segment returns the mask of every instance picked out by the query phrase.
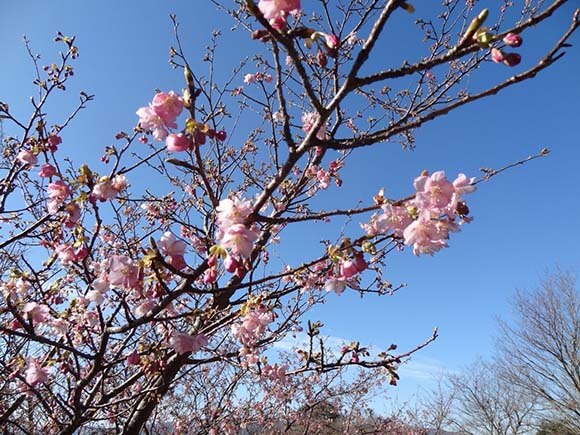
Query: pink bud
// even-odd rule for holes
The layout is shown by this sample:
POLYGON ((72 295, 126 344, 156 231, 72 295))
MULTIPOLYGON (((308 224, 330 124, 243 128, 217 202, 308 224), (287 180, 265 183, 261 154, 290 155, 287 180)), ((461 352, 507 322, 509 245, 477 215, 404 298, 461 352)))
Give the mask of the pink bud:
POLYGON ((178 134, 171 134, 167 136, 166 141, 166 147, 169 152, 180 152, 188 150, 190 146, 190 141, 188 137, 182 133, 178 134))
POLYGON ((236 272, 237 268, 239 267, 239 263, 234 257, 230 256, 228 256, 224 261, 224 266, 226 270, 230 273, 232 273, 236 272))
POLYGON ((491 57, 494 62, 498 63, 502 63, 504 60, 504 55, 502 51, 498 49, 494 48, 491 51, 491 57))
POLYGON ((194 141, 197 145, 201 145, 205 144, 206 140, 206 135, 201 131, 196 129, 194 133, 194 141))
POLYGON ((507 45, 513 47, 518 47, 522 45, 523 41, 523 40, 520 35, 513 33, 509 33, 503 38, 503 42, 507 45))
POLYGON ((367 269, 368 265, 366 261, 364 259, 362 255, 356 255, 354 259, 354 264, 358 272, 361 272, 367 269))
POLYGON ((226 140, 227 136, 226 132, 223 130, 219 130, 221 131, 217 131, 215 135, 217 140, 222 142, 226 140))
POLYGON ((519 54, 515 53, 506 53, 505 55, 504 53, 504 58, 503 63, 507 66, 513 67, 514 66, 518 65, 521 61, 521 57, 519 54))
POLYGON ((206 270, 203 277, 203 281, 205 284, 209 284, 214 283, 217 279, 217 268, 213 267, 206 270))
POLYGON ((47 138, 47 141, 49 146, 49 150, 53 152, 57 151, 58 147, 58 145, 62 143, 62 140, 60 136, 53 134, 47 138))
POLYGON ((127 355, 126 360, 127 365, 139 365, 141 361, 140 362, 140 357, 136 350, 127 355))

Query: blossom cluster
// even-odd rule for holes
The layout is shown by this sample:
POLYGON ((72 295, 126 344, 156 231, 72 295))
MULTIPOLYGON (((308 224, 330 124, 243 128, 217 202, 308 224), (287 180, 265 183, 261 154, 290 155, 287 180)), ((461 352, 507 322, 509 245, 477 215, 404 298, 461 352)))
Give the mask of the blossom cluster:
POLYGON ((388 203, 382 206, 383 213, 373 215, 369 223, 361 225, 368 236, 374 236, 392 231, 393 235, 404 240, 405 245, 413 246, 414 255, 427 254, 431 255, 447 245, 450 232, 459 231, 459 225, 455 218, 459 216, 461 222, 469 222, 468 209, 462 199, 465 194, 471 193, 475 190, 474 179, 461 174, 452 182, 448 181, 443 171, 437 171, 430 176, 426 171, 414 180, 414 185, 416 192, 413 199, 399 205, 395 205, 388 203))
MULTIPOLYGON (((507 66, 514 66, 518 65, 521 61, 521 57, 518 53, 501 51, 503 50, 496 48, 492 48, 491 53, 491 57, 494 62, 498 63, 502 63, 507 66)), ((508 33, 503 39, 504 44, 511 47, 519 47, 523 44, 523 40, 520 35, 512 33, 508 33)))
POLYGON ((250 228, 245 223, 252 211, 252 205, 250 201, 236 197, 232 197, 221 201, 216 209, 217 213, 218 237, 221 246, 227 250, 230 255, 239 258, 249 258, 252 252, 254 242, 257 240, 258 234, 255 228, 250 228))
POLYGON ((256 303, 247 308, 245 314, 240 321, 232 325, 231 329, 233 337, 237 339, 242 345, 240 352, 240 356, 244 357, 247 364, 252 365, 258 363, 258 357, 255 349, 259 339, 262 337, 267 330, 269 325, 274 321, 275 315, 270 308, 262 303, 256 303))
POLYGON ((193 353, 199 351, 203 347, 207 346, 209 341, 207 336, 201 333, 193 335, 182 333, 176 332, 174 331, 171 335, 169 339, 169 345, 176 353, 180 354, 189 353, 193 353))
POLYGON ((172 129, 177 128, 176 119, 182 111, 184 106, 183 99, 171 90, 169 93, 160 92, 155 95, 151 103, 147 106, 139 108, 136 112, 140 119, 139 121, 141 128, 151 131, 155 140, 162 141, 167 137, 169 133, 168 129, 172 129))

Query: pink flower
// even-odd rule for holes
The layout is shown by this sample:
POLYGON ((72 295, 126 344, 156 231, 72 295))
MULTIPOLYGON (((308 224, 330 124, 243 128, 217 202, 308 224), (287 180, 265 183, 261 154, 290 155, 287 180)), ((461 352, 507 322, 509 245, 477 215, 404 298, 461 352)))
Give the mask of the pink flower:
POLYGON ((208 344, 209 340, 204 334, 197 334, 194 336, 188 334, 173 332, 169 340, 169 345, 176 353, 181 354, 192 352, 196 352, 208 344))
POLYGON ((279 17, 284 17, 290 14, 296 14, 300 10, 301 6, 300 0, 259 0, 258 7, 266 19, 270 20, 279 17))
POLYGON ((411 219, 408 211, 406 206, 394 206, 391 204, 387 204, 382 207, 384 214, 385 226, 393 231, 395 235, 402 236, 404 229, 411 223, 411 219))
POLYGON ((244 223, 251 213, 252 211, 252 205, 250 201, 236 197, 232 197, 232 199, 229 198, 221 200, 216 210, 217 214, 217 222, 221 229, 225 231, 230 225, 244 223))
POLYGON ((458 231, 458 226, 454 223, 446 219, 441 219, 433 218, 428 210, 424 210, 414 222, 405 229, 404 234, 404 244, 413 246, 413 251, 415 255, 426 254, 432 255, 442 248, 448 246, 447 242, 450 231, 458 231))
POLYGON ((168 93, 160 92, 155 95, 150 107, 155 113, 155 114, 161 118, 166 126, 172 128, 177 128, 175 121, 183 109, 183 99, 172 91, 168 93))
POLYGON ((503 41, 506 45, 514 47, 518 47, 522 45, 523 41, 523 40, 520 35, 513 33, 508 33, 503 39, 503 41))
MULTIPOLYGON (((301 119, 303 124, 302 129, 305 133, 309 133, 312 129, 319 118, 318 114, 314 112, 308 112, 303 114, 301 119)), ((316 136, 319 140, 324 140, 326 136, 326 125, 323 124, 317 131, 316 136)))
POLYGON ((47 188, 47 193, 50 199, 54 199, 58 200, 62 203, 70 194, 70 190, 68 186, 65 182, 61 180, 57 180, 57 181, 50 183, 47 188))
POLYGON ((244 76, 244 80, 243 80, 246 85, 249 85, 255 82, 256 78, 256 75, 254 74, 247 74, 244 76))
POLYGON ((434 211, 441 212, 451 204, 455 190, 453 184, 446 179, 444 171, 438 171, 430 176, 426 175, 422 175, 416 178, 414 182, 414 185, 417 192, 415 200, 420 207, 430 209, 434 211))
POLYGON ((234 224, 227 229, 221 241, 221 244, 224 248, 229 250, 231 254, 245 258, 249 258, 253 250, 253 245, 259 235, 254 231, 241 224, 234 224))
POLYGON ((162 118, 155 113, 151 107, 147 106, 148 107, 141 107, 136 113, 139 117, 139 123, 142 129, 147 130, 152 132, 155 140, 159 141, 163 141, 167 137, 168 131, 162 118))
POLYGON ((327 279, 324 285, 324 289, 328 292, 332 291, 339 295, 343 293, 346 287, 346 283, 345 278, 341 277, 337 278, 331 278, 327 279))
POLYGON ((67 214, 67 218, 64 225, 68 228, 73 228, 79 220, 81 216, 80 209, 77 203, 71 202, 66 206, 64 210, 67 214))
POLYGON ((147 315, 150 314, 157 305, 156 301, 151 299, 147 299, 135 308, 134 313, 137 317, 142 317, 147 315))
POLYGON ((461 172, 453 182, 453 185, 456 192, 460 196, 474 192, 476 188, 473 184, 475 181, 475 177, 469 178, 461 172))
POLYGON ((119 193, 127 187, 127 183, 126 179, 124 175, 118 175, 111 179, 107 176, 101 177, 98 182, 93 188, 92 193, 93 197, 97 200, 103 202, 109 200, 115 199, 119 193))
POLYGON ((41 367, 39 363, 35 358, 29 359, 27 368, 25 372, 26 377, 26 381, 29 385, 33 387, 39 384, 45 383, 49 377, 49 370, 45 367, 41 367))
POLYGON ((50 164, 48 163, 44 163, 41 167, 39 172, 38 175, 43 178, 49 178, 55 175, 56 175, 56 168, 50 164))
POLYGON ((172 152, 178 152, 187 151, 191 146, 191 141, 187 136, 182 133, 178 134, 170 134, 166 139, 166 145, 167 151, 172 152))
POLYGON ((61 137, 55 134, 51 134, 47 139, 50 151, 54 152, 58 150, 57 149, 58 145, 62 143, 62 141, 61 137))
POLYGON ((50 311, 48 306, 39 304, 35 302, 30 302, 25 304, 22 310, 23 317, 31 321, 33 325, 44 323, 50 318, 50 311))
POLYGON ((70 194, 70 189, 66 183, 62 180, 58 180, 54 182, 49 184, 47 188, 47 193, 50 199, 47 204, 48 212, 51 214, 56 214, 62 204, 65 200, 70 194))
POLYGON ((340 266, 340 274, 341 278, 348 279, 353 277, 359 273, 365 270, 368 266, 362 255, 358 254, 351 260, 347 260, 343 262, 340 266))
POLYGON ((241 266, 239 261, 233 257, 228 255, 224 261, 224 266, 227 272, 232 273, 236 272, 239 267, 241 266))
POLYGON ((159 241, 159 246, 163 254, 167 256, 183 256, 185 252, 186 247, 186 243, 182 240, 177 239, 173 233, 169 232, 165 232, 159 241))
POLYGON ((111 258, 109 263, 108 280, 111 286, 119 287, 127 289, 133 289, 138 286, 140 279, 140 271, 139 266, 135 265, 129 257, 125 256, 114 255, 111 258))
POLYGON ((182 240, 177 239, 171 232, 165 232, 161 238, 158 245, 161 251, 164 256, 169 257, 165 260, 174 267, 179 270, 183 269, 186 265, 184 258, 184 255, 186 247, 186 243, 182 240))
POLYGON ((74 249, 71 245, 65 244, 60 244, 55 248, 55 252, 57 255, 59 260, 62 265, 66 266, 70 264, 75 261, 76 257, 74 249))
POLYGON ((36 165, 38 160, 36 155, 32 152, 28 150, 22 150, 18 153, 17 158, 21 163, 25 165, 32 166, 36 165))

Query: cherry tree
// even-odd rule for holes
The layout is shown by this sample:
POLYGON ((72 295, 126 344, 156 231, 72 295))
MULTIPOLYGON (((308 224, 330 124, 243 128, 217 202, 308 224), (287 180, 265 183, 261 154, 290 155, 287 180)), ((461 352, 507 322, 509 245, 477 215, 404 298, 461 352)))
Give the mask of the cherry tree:
POLYGON ((371 390, 398 383, 397 367, 407 358, 437 338, 437 332, 412 349, 399 350, 389 342, 376 351, 357 341, 334 347, 323 339, 321 322, 305 322, 305 316, 328 298, 339 298, 346 290, 376 298, 399 290, 382 276, 386 255, 433 255, 448 245, 449 238, 472 220, 466 201, 479 183, 512 166, 546 155, 547 151, 496 170, 486 169, 480 179, 431 167, 409 182, 408 196, 390 199, 378 186, 373 198, 346 198, 331 208, 322 207, 321 195, 350 181, 340 174, 358 149, 396 141, 407 147, 415 147, 414 131, 428 122, 536 76, 562 57, 578 24, 578 10, 554 44, 529 69, 521 69, 518 49, 528 31, 541 31, 541 24, 568 1, 526 1, 516 20, 508 19, 515 7, 506 1, 492 10, 478 9, 475 1, 445 0, 434 18, 402 0, 343 0, 339 1, 251 0, 213 3, 256 46, 252 65, 245 59, 224 83, 216 81, 218 32, 213 34, 205 57, 210 71, 195 71, 187 60, 176 16, 172 16, 176 44, 170 48, 171 64, 184 75, 184 87, 143 96, 134 127, 116 134, 116 144, 106 147, 101 162, 77 162, 67 156, 67 129, 73 128, 75 117, 94 97, 84 92, 70 114, 48 114, 47 103, 72 80, 78 49, 73 38, 59 32, 54 41, 64 49, 58 62, 43 67, 27 45, 37 71, 30 118, 18 119, 10 108, 19 102, 0 102, 0 117, 4 124, 0 190, 2 294, 0 309, 0 422, 10 432, 71 434, 83 429, 110 428, 118 432, 237 433, 267 426, 270 432, 325 432, 329 409, 341 411, 340 429, 353 433, 373 421, 381 429, 412 433, 395 419, 374 419, 366 404, 371 390), (383 41, 384 29, 395 19, 420 28, 425 42, 421 56, 386 68, 378 67, 372 56, 383 41), (299 264, 285 260, 285 238, 298 225, 322 225, 330 219, 336 222, 358 220, 360 227, 345 227, 317 251, 302 252, 299 264), (489 68, 505 70, 505 80, 474 92, 465 84, 489 68), (300 337, 292 354, 276 355, 271 345, 294 335, 300 337))

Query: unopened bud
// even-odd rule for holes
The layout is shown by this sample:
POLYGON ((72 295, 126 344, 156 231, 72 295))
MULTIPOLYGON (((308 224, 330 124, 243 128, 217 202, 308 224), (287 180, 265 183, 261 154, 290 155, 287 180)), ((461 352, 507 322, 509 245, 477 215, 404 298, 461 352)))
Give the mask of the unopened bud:
POLYGON ((513 33, 509 33, 503 38, 503 42, 507 45, 513 47, 518 47, 522 45, 523 41, 523 40, 520 35, 513 33))

